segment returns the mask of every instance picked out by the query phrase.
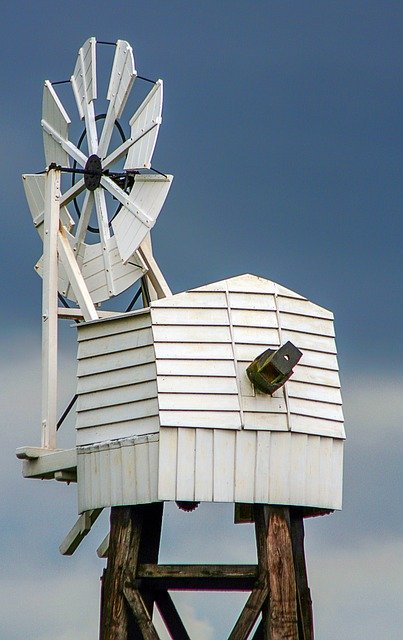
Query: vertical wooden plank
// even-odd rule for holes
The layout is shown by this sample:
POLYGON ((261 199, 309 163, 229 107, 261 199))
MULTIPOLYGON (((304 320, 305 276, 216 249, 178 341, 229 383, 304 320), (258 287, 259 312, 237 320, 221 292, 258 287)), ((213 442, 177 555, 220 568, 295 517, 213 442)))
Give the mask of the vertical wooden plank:
POLYGON ((100 471, 101 492, 103 503, 107 505, 111 504, 111 482, 110 459, 110 454, 109 450, 105 447, 99 447, 100 471))
POLYGON ((323 506, 331 503, 332 475, 333 442, 333 438, 324 437, 320 437, 320 469, 319 474, 320 482, 318 482, 318 505, 323 506))
POLYGON ((91 452, 89 456, 90 462, 90 474, 92 490, 92 499, 94 506, 95 504, 99 505, 101 497, 100 482, 101 479, 100 474, 100 455, 99 449, 91 452))
POLYGON ((256 456, 256 432, 240 431, 236 433, 235 475, 235 502, 244 503, 254 503, 254 495, 256 456))
POLYGON ((234 502, 234 481, 235 459, 235 438, 236 432, 228 430, 215 429, 213 439, 214 470, 213 475, 213 489, 214 493, 213 497, 214 501, 230 502, 234 502))
POLYGON ((149 471, 150 493, 150 501, 155 503, 158 499, 158 452, 159 446, 157 441, 153 441, 148 443, 148 457, 149 471))
POLYGON ((255 485, 255 502, 258 503, 269 504, 270 465, 270 460, 271 432, 259 431, 256 434, 257 441, 256 450, 255 485))
POLYGON ((196 447, 195 470, 195 501, 213 501, 213 429, 196 429, 196 447))
POLYGON ((118 505, 122 504, 122 462, 121 447, 119 443, 114 444, 109 448, 110 470, 111 505, 118 505))
POLYGON ((60 170, 51 169, 46 173, 43 248, 42 322, 42 448, 56 449, 57 413, 57 365, 58 317, 57 313, 58 301, 57 295, 58 291, 58 263, 57 244, 59 224, 60 170))
POLYGON ((159 461, 158 494, 158 498, 162 500, 172 500, 175 495, 176 487, 177 448, 177 429, 164 427, 160 431, 159 454, 159 461))
POLYGON ((342 491, 343 469, 343 459, 344 441, 341 439, 332 439, 333 454, 332 459, 332 495, 331 493, 332 501, 332 505, 337 509, 342 509, 342 491))
POLYGON ((176 499, 182 501, 193 501, 195 493, 195 429, 191 428, 178 428, 177 456, 177 472, 176 495, 176 499))
POLYGON ((136 467, 136 457, 135 452, 136 446, 133 444, 121 447, 122 471, 122 504, 137 504, 137 490, 136 467))
POLYGON ((150 503, 150 476, 148 450, 149 444, 147 443, 143 443, 141 444, 136 444, 134 448, 135 450, 135 470, 137 494, 137 499, 138 503, 150 503))
POLYGON ((270 462, 270 471, 271 481, 269 489, 269 503, 274 504, 288 504, 289 500, 290 474, 290 458, 291 440, 292 434, 289 432, 272 432, 271 437, 270 462))
POLYGON ((291 457, 290 466, 291 470, 290 479, 290 499, 293 505, 301 505, 305 504, 305 482, 306 460, 307 442, 309 435, 293 433, 291 437, 291 457))
POLYGON ((305 504, 310 505, 317 506, 318 494, 319 492, 318 481, 320 469, 320 436, 310 435, 309 434, 307 442, 307 463, 305 475, 305 504))

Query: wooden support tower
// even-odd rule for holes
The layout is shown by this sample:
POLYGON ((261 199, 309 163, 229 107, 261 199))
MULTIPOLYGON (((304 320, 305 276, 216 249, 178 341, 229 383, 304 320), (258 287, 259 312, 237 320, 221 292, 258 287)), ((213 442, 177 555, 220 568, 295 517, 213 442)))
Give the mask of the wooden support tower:
POLYGON ((304 533, 302 509, 276 506, 253 505, 253 516, 255 526, 258 564, 253 565, 160 565, 158 561, 163 512, 163 502, 129 507, 113 507, 111 511, 111 532, 107 566, 102 581, 100 640, 158 640, 159 636, 152 621, 154 604, 158 610, 169 634, 175 640, 191 640, 170 595, 170 591, 251 591, 247 600, 227 640, 313 640, 312 603, 308 586, 304 553, 304 533), (255 626, 260 615, 260 623, 255 626))

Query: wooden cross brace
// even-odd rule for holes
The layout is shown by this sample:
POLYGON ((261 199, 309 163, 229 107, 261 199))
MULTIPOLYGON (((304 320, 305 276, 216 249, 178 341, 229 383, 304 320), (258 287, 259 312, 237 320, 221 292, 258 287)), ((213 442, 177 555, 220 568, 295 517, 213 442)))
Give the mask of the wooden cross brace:
POLYGON ((312 605, 307 581, 303 541, 304 537, 302 513, 297 509, 254 505, 253 512, 255 525, 258 565, 159 565, 158 558, 162 523, 163 503, 130 507, 113 507, 111 513, 111 529, 107 568, 103 576, 100 635, 101 640, 158 640, 159 636, 152 621, 154 603, 170 635, 175 640, 190 640, 190 636, 174 604, 169 592, 175 590, 224 591, 250 591, 250 595, 227 640, 313 640, 312 605), (252 635, 260 614, 262 619, 252 635))

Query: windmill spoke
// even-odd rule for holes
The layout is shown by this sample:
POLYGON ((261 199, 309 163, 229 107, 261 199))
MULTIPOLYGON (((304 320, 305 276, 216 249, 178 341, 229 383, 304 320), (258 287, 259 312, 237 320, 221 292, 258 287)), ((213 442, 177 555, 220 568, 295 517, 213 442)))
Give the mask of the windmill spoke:
POLYGON ((66 206, 84 190, 85 186, 84 179, 82 178, 69 189, 61 196, 61 206, 66 206))
POLYGON ((75 247, 78 247, 85 239, 86 234, 90 219, 94 204, 94 193, 90 191, 86 191, 83 204, 81 208, 81 214, 77 226, 77 230, 75 236, 75 247))
POLYGON ((106 155, 112 135, 115 122, 121 115, 125 106, 132 86, 137 74, 135 68, 132 48, 126 41, 118 40, 117 42, 115 54, 108 91, 107 98, 110 101, 99 144, 98 151, 98 155, 102 158, 106 155))
POLYGON ((101 246, 102 246, 102 253, 107 283, 110 297, 115 294, 114 284, 112 276, 111 265, 108 243, 110 236, 110 231, 108 222, 107 207, 104 190, 101 188, 97 188, 94 192, 98 223, 101 246))
POLYGON ((83 167, 85 166, 87 158, 85 154, 80 150, 71 142, 67 139, 62 137, 49 123, 42 119, 41 124, 45 132, 51 136, 55 142, 57 142, 66 153, 83 167))
POLYGON ((130 195, 127 194, 108 177, 104 176, 101 179, 101 185, 142 223, 149 230, 153 225, 153 219, 145 213, 138 204, 130 199, 130 195))

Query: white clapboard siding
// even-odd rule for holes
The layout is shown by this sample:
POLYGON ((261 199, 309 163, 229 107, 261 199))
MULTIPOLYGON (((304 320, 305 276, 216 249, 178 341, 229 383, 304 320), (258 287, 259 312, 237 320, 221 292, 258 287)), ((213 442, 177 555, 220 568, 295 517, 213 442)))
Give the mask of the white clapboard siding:
POLYGON ((158 376, 158 385, 160 377, 171 376, 203 376, 205 381, 209 376, 218 377, 236 377, 235 364, 233 360, 204 360, 198 359, 195 363, 195 359, 191 360, 181 359, 179 367, 177 360, 163 359, 156 360, 156 368, 158 376))
POLYGON ((77 383, 77 393, 81 394, 94 392, 100 389, 104 390, 117 389, 120 387, 147 381, 151 381, 155 380, 156 372, 154 363, 147 363, 145 364, 108 371, 85 376, 78 378, 77 383))
POLYGON ((94 443, 99 443, 117 439, 128 438, 147 434, 158 433, 160 426, 159 418, 156 414, 155 416, 146 416, 132 420, 118 422, 93 426, 86 428, 84 427, 77 430, 76 441, 77 446, 90 445, 94 443))
POLYGON ((77 448, 78 503, 80 513, 92 509, 106 507, 112 505, 130 505, 156 502, 158 498, 158 435, 154 434, 121 440, 108 441, 98 445, 82 446, 77 448))
POLYGON ((323 434, 329 434, 333 424, 335 437, 343 437, 340 390, 332 314, 295 293, 273 282, 249 274, 219 282, 153 302, 150 309, 156 360, 158 396, 161 426, 230 428, 229 415, 222 414, 240 411, 232 428, 238 429, 240 424, 247 430, 287 430, 301 421, 291 421, 291 414, 312 418, 320 436, 321 432, 317 419, 323 419, 323 434), (289 397, 288 403, 283 389, 273 397, 255 392, 245 372, 249 364, 267 348, 277 348, 289 340, 304 353, 291 379, 300 384, 285 387, 289 397), (224 371, 226 360, 234 361, 236 378, 224 371), (228 396, 228 387, 238 396, 239 407, 228 396), (217 387, 214 378, 223 376, 223 381, 217 387))
POLYGON ((156 432, 159 428, 159 411, 154 352, 149 313, 145 311, 85 324, 79 327, 78 359, 77 408, 76 426, 77 430, 77 444, 82 445, 156 432))
POLYGON ((285 504, 297 506, 316 507, 324 509, 340 509, 342 504, 342 474, 343 440, 314 435, 275 432, 229 431, 210 429, 184 429, 164 428, 160 432, 158 498, 162 500, 173 500, 285 504))
POLYGON ((148 363, 152 363, 155 361, 154 348, 152 344, 146 346, 134 349, 130 349, 125 351, 115 352, 112 359, 111 354, 105 354, 96 356, 78 361, 78 376, 96 375, 97 373, 111 371, 137 365, 148 363))

